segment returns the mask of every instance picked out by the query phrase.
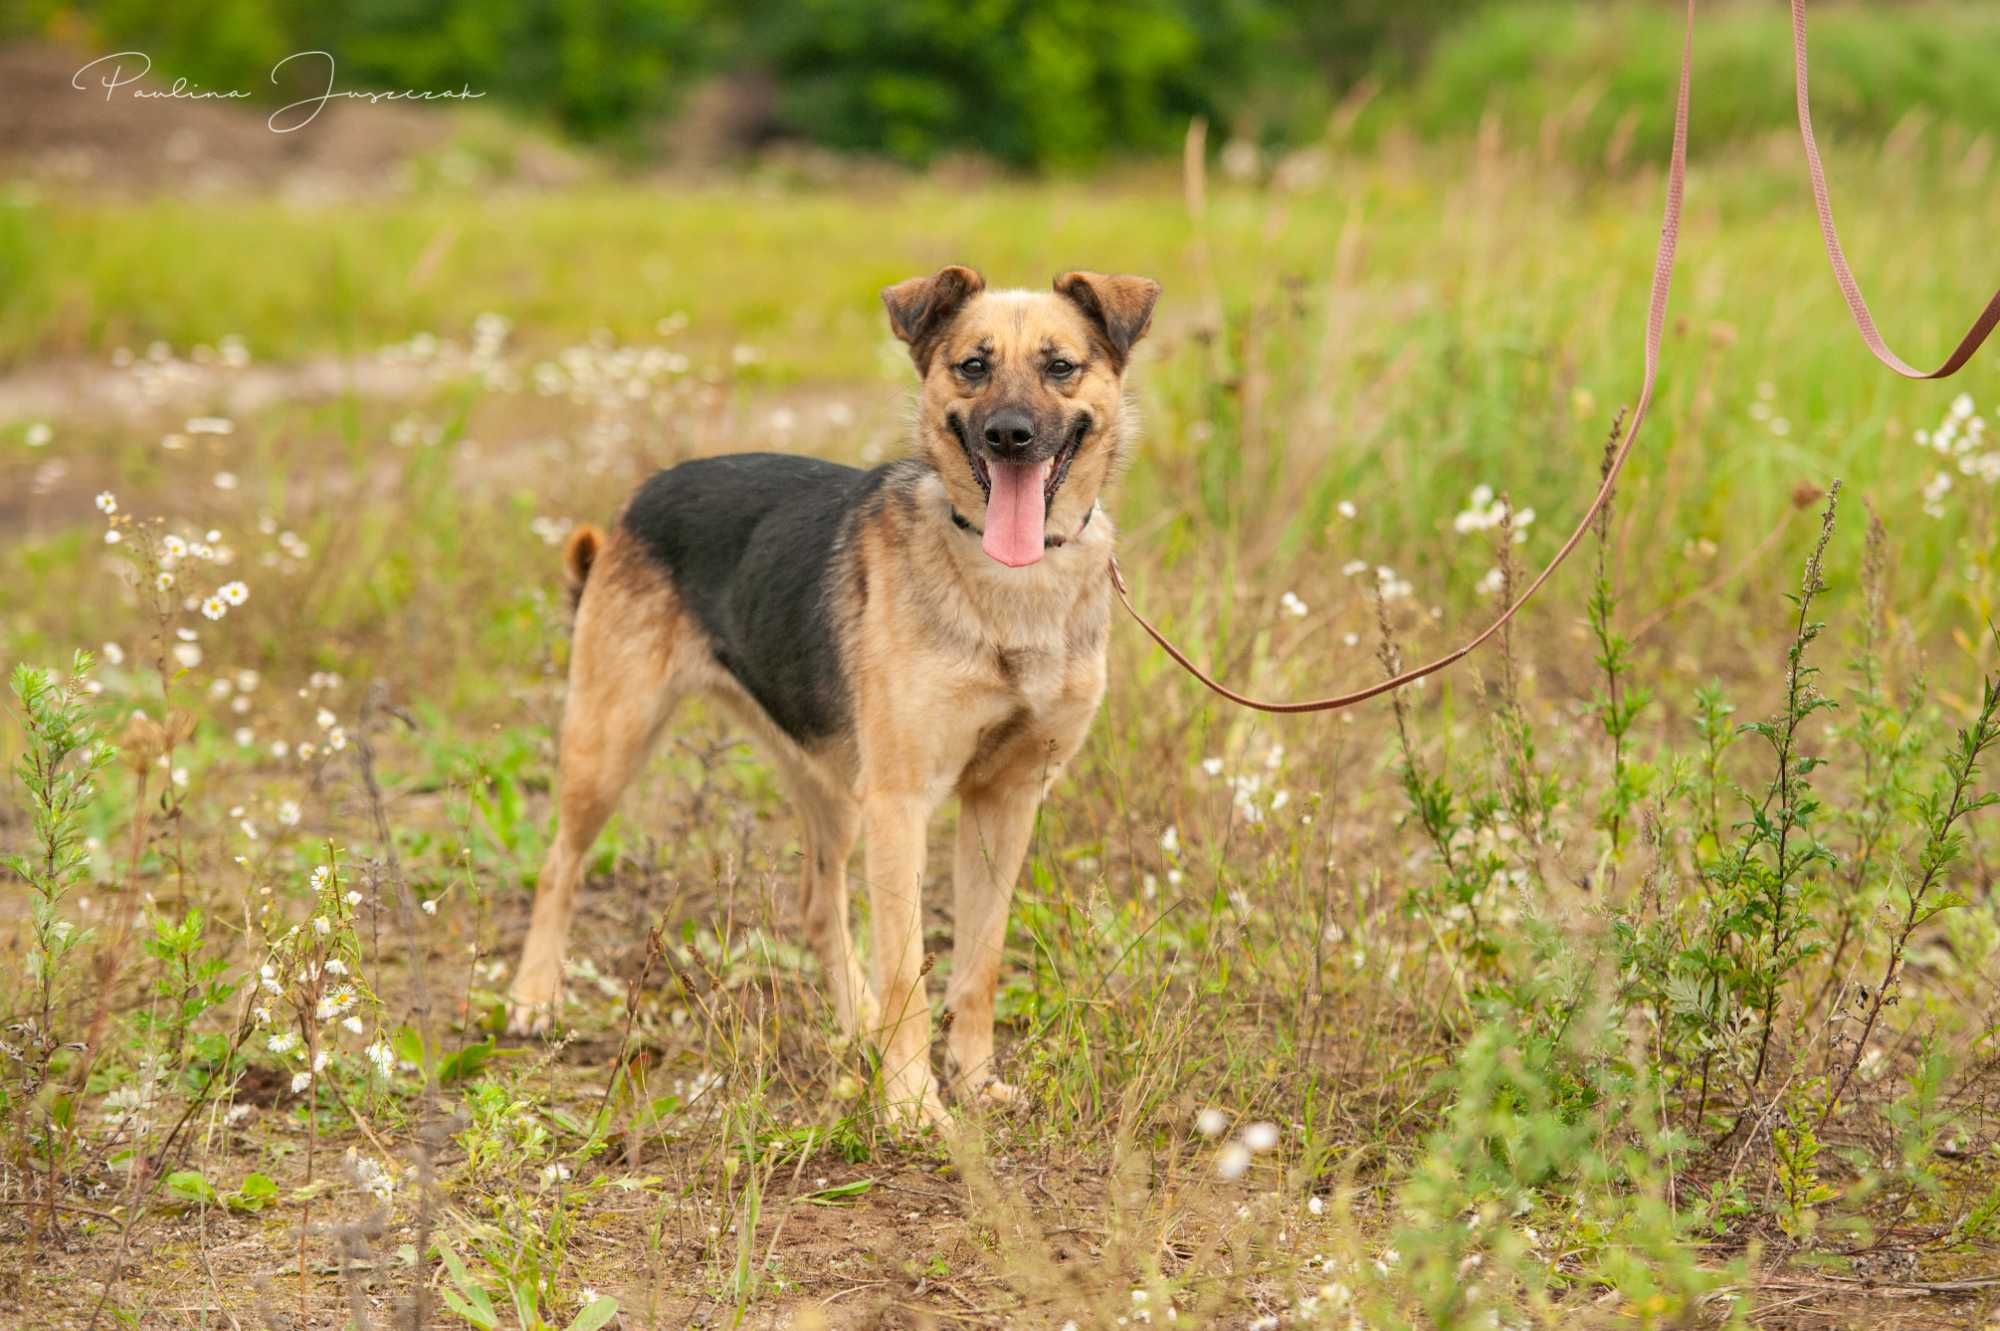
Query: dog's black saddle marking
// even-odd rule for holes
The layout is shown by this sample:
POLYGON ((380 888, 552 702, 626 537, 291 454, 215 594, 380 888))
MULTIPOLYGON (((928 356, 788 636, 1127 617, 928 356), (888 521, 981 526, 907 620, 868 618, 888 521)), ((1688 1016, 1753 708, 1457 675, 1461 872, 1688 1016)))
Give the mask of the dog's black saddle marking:
POLYGON ((849 724, 851 702, 829 590, 848 521, 881 484, 887 468, 867 471, 795 455, 751 453, 688 461, 653 475, 636 493, 621 522, 670 573, 677 593, 708 635, 718 660, 787 735, 804 744, 837 733, 849 724))

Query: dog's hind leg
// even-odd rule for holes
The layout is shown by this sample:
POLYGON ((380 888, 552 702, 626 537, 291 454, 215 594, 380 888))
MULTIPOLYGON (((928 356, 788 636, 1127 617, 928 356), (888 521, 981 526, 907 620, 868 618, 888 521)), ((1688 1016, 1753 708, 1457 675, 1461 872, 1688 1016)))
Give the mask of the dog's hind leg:
POLYGON ((804 931, 821 964, 841 1033, 849 1037, 870 1031, 879 1023, 879 1008, 857 960, 850 930, 846 867, 858 834, 859 810, 852 798, 826 791, 809 778, 793 780, 793 796, 800 818, 802 863, 799 905, 804 931))
POLYGON ((598 559, 579 603, 559 749, 558 828, 539 875, 531 923, 510 994, 509 1029, 517 1034, 543 1034, 553 1027, 560 1006, 566 946, 577 895, 590 849, 649 750, 675 699, 675 647, 687 636, 673 592, 640 552, 615 535, 598 559))

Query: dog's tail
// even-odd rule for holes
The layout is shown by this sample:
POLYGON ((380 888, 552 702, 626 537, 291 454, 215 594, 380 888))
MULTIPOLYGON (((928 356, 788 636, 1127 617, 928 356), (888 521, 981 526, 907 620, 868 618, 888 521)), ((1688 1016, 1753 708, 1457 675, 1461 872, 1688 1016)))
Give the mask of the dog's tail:
POLYGON ((594 524, 584 523, 575 527, 566 539, 563 550, 563 578, 573 613, 577 607, 590 572, 603 546, 605 538, 604 532, 594 524))

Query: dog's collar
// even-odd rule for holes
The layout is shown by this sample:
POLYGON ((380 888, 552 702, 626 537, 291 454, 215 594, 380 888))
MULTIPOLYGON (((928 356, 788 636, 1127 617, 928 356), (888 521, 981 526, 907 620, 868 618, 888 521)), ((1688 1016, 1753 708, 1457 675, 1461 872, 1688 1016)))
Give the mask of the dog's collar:
MULTIPOLYGON (((1074 534, 1068 537, 1057 535, 1045 535, 1043 545, 1045 549, 1061 548, 1068 541, 1080 538, 1083 532, 1088 526, 1098 506, 1094 502, 1074 534)), ((983 536, 983 529, 973 524, 953 506, 949 510, 953 522, 959 529, 975 534, 983 536)))

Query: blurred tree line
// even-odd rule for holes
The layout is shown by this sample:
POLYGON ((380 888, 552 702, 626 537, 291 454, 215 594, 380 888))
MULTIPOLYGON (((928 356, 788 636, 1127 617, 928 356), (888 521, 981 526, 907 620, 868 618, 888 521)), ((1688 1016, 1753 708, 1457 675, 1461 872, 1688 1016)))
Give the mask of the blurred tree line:
POLYGON ((272 65, 294 51, 324 49, 335 54, 342 88, 476 89, 588 139, 631 142, 679 108, 691 87, 714 75, 740 76, 766 91, 755 132, 917 162, 963 149, 1026 166, 1078 166, 1114 153, 1147 153, 1171 147, 1197 112, 1252 135, 1280 138, 1315 132, 1340 92, 1367 74, 1407 70, 1432 37, 1477 0, 343 0, 10 0, 24 7, 0 26, 78 32, 103 49, 141 49, 153 57, 155 76, 297 96, 312 90, 269 83, 272 65))

